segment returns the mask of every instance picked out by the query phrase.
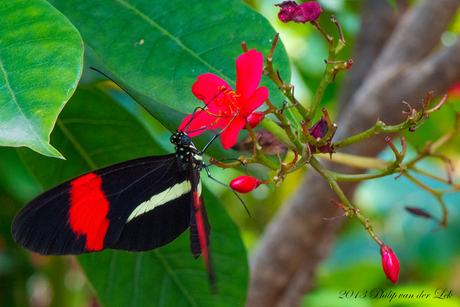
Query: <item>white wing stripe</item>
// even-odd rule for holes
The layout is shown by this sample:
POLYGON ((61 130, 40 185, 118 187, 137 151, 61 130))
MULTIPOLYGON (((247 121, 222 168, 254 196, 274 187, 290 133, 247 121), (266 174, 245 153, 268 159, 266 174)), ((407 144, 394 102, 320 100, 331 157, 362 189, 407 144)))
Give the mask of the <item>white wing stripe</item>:
POLYGON ((191 192, 191 182, 187 180, 176 184, 172 187, 160 193, 155 195, 150 199, 142 203, 138 206, 133 211, 128 218, 126 222, 127 223, 133 219, 147 212, 152 210, 156 207, 162 205, 187 193, 191 192))

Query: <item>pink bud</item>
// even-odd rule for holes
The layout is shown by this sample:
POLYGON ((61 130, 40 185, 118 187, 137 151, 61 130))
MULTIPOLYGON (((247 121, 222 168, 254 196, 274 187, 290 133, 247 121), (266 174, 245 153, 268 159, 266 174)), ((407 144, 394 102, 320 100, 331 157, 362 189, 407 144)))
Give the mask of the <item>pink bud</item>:
POLYGON ((382 245, 380 249, 380 253, 382 257, 382 263, 383 269, 388 279, 392 282, 396 284, 398 280, 399 276, 399 262, 397 258, 389 246, 385 245, 382 245))
POLYGON ((265 116, 264 112, 257 111, 252 113, 247 117, 247 121, 253 130, 262 120, 263 120, 265 116))
POLYGON ((257 178, 248 176, 239 176, 231 181, 229 186, 234 190, 240 193, 247 193, 255 189, 260 186, 261 182, 261 180, 257 178))
POLYGON ((317 2, 311 1, 306 2, 299 5, 294 1, 285 1, 280 4, 275 4, 275 6, 279 6, 281 9, 279 13, 278 12, 278 17, 282 22, 286 23, 290 21, 293 21, 297 23, 301 22, 305 24, 306 22, 316 20, 319 16, 322 11, 321 6, 317 2))

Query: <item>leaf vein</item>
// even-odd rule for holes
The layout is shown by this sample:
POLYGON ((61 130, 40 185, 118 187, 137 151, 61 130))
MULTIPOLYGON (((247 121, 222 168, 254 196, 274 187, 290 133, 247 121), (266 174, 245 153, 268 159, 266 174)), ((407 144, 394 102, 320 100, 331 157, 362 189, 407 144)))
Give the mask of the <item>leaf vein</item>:
POLYGON ((46 145, 39 136, 33 128, 32 124, 30 122, 24 113, 17 100, 13 90, 10 85, 8 77, 8 73, 5 69, 3 63, 3 62, 0 58, 0 68, 4 76, 5 80, 5 84, 7 87, 11 95, 12 99, 12 100, 17 107, 18 110, 20 114, 23 118, 27 125, 29 127, 32 134, 35 135, 36 139, 46 148, 47 147, 46 145))
POLYGON ((185 297, 188 302, 194 307, 198 307, 197 303, 179 279, 176 272, 170 266, 161 252, 157 250, 153 250, 154 253, 163 265, 165 268, 167 272, 171 277, 174 282, 178 287, 185 297))
POLYGON ((56 123, 57 123, 58 126, 69 140, 73 146, 74 146, 81 155, 82 157, 92 169, 96 169, 97 167, 95 163, 84 149, 83 147, 76 139, 61 120, 58 119, 56 123))
POLYGON ((218 70, 202 59, 199 55, 182 43, 179 39, 175 37, 165 29, 135 7, 123 0, 114 0, 119 3, 126 8, 132 11, 139 16, 153 27, 156 28, 166 36, 168 37, 181 47, 185 51, 189 53, 194 57, 201 62, 211 70, 215 72, 221 74, 218 70))

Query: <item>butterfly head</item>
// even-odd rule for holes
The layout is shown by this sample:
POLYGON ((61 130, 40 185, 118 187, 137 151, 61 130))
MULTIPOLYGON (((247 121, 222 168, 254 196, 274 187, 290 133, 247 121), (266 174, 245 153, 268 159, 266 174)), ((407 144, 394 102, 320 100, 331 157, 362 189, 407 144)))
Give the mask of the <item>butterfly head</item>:
POLYGON ((175 132, 177 133, 173 133, 170 138, 170 142, 176 146, 176 148, 179 147, 188 147, 195 148, 195 147, 192 142, 190 136, 189 136, 184 132, 175 132))
POLYGON ((171 143, 175 145, 176 151, 176 155, 180 160, 183 165, 189 164, 191 156, 196 160, 201 160, 201 154, 199 150, 197 150, 190 137, 184 132, 177 132, 172 134, 170 139, 171 143))

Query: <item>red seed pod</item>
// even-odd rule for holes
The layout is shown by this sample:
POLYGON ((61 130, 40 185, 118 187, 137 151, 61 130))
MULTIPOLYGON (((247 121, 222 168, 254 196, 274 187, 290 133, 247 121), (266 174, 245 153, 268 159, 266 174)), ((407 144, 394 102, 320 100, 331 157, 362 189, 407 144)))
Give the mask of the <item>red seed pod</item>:
POLYGON ((397 258, 389 246, 385 245, 382 245, 380 249, 380 253, 382 257, 382 263, 383 269, 388 279, 392 282, 396 284, 398 280, 399 276, 399 268, 400 270, 399 262, 397 258))
POLYGON ((262 120, 263 120, 265 116, 264 112, 259 111, 251 113, 247 118, 247 121, 253 130, 262 120))
POLYGON ((248 176, 239 176, 231 181, 229 186, 234 190, 240 193, 247 193, 255 189, 260 186, 261 182, 261 180, 257 178, 248 176))

